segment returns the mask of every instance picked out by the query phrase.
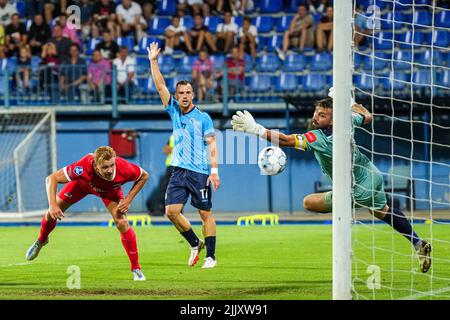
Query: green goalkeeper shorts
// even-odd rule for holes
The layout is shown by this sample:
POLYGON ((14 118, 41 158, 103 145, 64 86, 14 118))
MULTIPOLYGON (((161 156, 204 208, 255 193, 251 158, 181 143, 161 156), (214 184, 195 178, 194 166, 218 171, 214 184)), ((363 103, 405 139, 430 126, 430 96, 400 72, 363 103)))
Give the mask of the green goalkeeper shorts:
MULTIPOLYGON (((379 173, 375 173, 370 175, 365 179, 361 182, 353 187, 353 192, 352 199, 354 204, 356 208, 365 208, 373 210, 382 210, 387 203, 386 197, 384 189, 384 184, 383 177, 379 173)), ((332 191, 328 191, 330 192, 325 193, 325 203, 327 207, 330 211, 332 208, 332 191)))

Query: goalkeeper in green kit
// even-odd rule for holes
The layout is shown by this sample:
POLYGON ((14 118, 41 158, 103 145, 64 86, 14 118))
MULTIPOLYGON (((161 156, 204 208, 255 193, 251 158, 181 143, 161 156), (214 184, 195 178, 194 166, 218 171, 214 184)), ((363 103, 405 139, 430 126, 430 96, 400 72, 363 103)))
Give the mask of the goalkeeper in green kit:
MULTIPOLYGON (((416 234, 403 212, 398 209, 388 206, 384 189, 382 175, 369 159, 360 152, 353 139, 353 157, 354 161, 353 172, 354 182, 352 190, 352 198, 356 207, 363 207, 368 208, 371 214, 390 225, 409 240, 415 248, 420 265, 420 270, 424 273, 428 271, 431 265, 431 245, 416 234)), ((282 147, 291 147, 305 151, 312 151, 325 174, 332 179, 332 145, 333 141, 332 128, 333 123, 332 108, 333 88, 330 88, 329 98, 320 100, 315 103, 315 110, 311 122, 312 130, 302 134, 295 134, 287 135, 277 131, 267 129, 255 122, 253 116, 247 111, 238 111, 232 118, 231 124, 234 130, 254 134, 275 143, 282 147)), ((323 213, 332 212, 332 191, 328 192, 310 194, 304 198, 303 203, 306 210, 323 213)), ((352 103, 352 120, 353 126, 361 126, 372 122, 372 114, 360 104, 352 103)))

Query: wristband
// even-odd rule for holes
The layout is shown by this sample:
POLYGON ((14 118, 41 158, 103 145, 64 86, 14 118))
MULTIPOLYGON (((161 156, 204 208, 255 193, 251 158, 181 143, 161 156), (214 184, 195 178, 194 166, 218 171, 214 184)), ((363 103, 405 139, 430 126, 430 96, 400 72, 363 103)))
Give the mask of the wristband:
POLYGON ((218 174, 218 168, 211 168, 211 174, 218 174))

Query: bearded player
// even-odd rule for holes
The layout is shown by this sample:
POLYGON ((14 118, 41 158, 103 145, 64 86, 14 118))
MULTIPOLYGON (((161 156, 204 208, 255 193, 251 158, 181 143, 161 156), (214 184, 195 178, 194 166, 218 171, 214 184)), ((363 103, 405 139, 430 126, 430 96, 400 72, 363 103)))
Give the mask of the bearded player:
MULTIPOLYGON (((356 206, 368 208, 370 213, 390 225, 409 240, 414 247, 420 264, 420 268, 423 273, 427 272, 431 265, 431 245, 416 234, 403 212, 398 209, 388 206, 384 189, 382 175, 367 157, 361 153, 353 140, 354 163, 353 174, 355 181, 353 189, 353 199, 356 206)), ((332 178, 332 137, 333 114, 332 105, 333 89, 330 89, 330 97, 316 102, 314 114, 311 121, 312 129, 304 134, 294 134, 288 135, 272 130, 266 129, 255 121, 248 111, 238 111, 231 122, 234 130, 253 134, 278 144, 283 147, 291 147, 305 151, 312 151, 325 174, 332 178)), ((311 194, 305 197, 303 203, 306 210, 314 212, 325 213, 332 211, 332 191, 328 192, 311 194)), ((352 108, 352 121, 354 126, 361 126, 372 122, 372 114, 360 104, 353 103, 352 108)))
POLYGON ((57 221, 64 217, 64 212, 72 205, 76 203, 90 193, 101 198, 114 220, 116 226, 120 233, 122 242, 130 261, 133 280, 138 281, 146 280, 138 261, 138 252, 135 233, 128 222, 126 216, 132 201, 148 180, 149 176, 146 171, 122 158, 118 157, 113 149, 107 146, 103 146, 96 149, 93 154, 88 154, 76 162, 53 173, 46 180, 46 189, 48 198, 49 208, 42 220, 38 239, 28 250, 26 254, 26 260, 32 260, 36 258, 43 246, 47 245, 50 232, 56 227, 57 221), (123 196, 122 185, 130 181, 135 181, 127 196, 123 196), (60 183, 65 185, 57 196, 57 185, 60 183))

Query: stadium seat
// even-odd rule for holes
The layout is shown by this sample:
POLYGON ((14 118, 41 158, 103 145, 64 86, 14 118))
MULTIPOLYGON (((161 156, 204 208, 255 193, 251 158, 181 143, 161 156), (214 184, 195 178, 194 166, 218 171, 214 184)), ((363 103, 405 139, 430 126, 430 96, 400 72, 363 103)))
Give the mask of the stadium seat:
POLYGON ((7 66, 9 74, 11 74, 17 71, 18 64, 18 60, 17 57, 13 56, 8 58, 7 57, 8 64, 7 62, 7 66))
MULTIPOLYGON (((393 36, 392 32, 380 32, 374 36, 373 42, 375 50, 392 50, 394 45, 394 44, 393 40, 392 42, 393 36)), ((373 41, 369 40, 370 44, 371 43, 373 41)))
POLYGON ((136 60, 136 72, 138 76, 140 75, 149 74, 150 69, 149 62, 147 57, 137 57, 136 60))
POLYGON ((438 91, 442 91, 444 93, 449 94, 450 82, 450 69, 446 68, 447 69, 442 68, 442 71, 438 72, 436 75, 436 83, 439 87, 440 86, 444 88, 438 88, 438 91))
POLYGON ((383 78, 378 79, 378 81, 381 87, 384 91, 391 91, 391 89, 395 90, 396 91, 401 91, 405 89, 409 86, 410 79, 410 75, 404 72, 397 72, 391 71, 383 78))
POLYGON ((284 8, 285 6, 284 12, 295 13, 296 13, 299 5, 302 4, 307 4, 307 1, 305 0, 285 0, 285 3, 284 8))
POLYGON ((417 53, 416 61, 414 61, 424 65, 432 65, 430 64, 437 65, 443 65, 443 57, 441 53, 437 50, 433 50, 433 51, 429 48, 426 49, 426 50, 418 54, 417 53), (433 57, 433 63, 432 60, 432 55, 433 57))
POLYGON ((153 41, 158 43, 158 47, 162 48, 164 44, 164 42, 163 40, 156 37, 150 37, 146 36, 148 37, 143 37, 139 42, 138 46, 138 50, 137 53, 141 55, 146 55, 148 54, 147 49, 153 41))
POLYGON ((278 70, 280 63, 280 61, 277 55, 273 53, 266 53, 268 54, 264 54, 257 58, 256 65, 256 70, 260 72, 274 72, 278 70))
POLYGON ((190 30, 194 25, 194 20, 192 16, 183 16, 185 17, 181 17, 180 21, 180 25, 184 26, 187 30, 190 30))
POLYGON ((267 44, 269 41, 269 37, 261 35, 258 35, 257 40, 258 41, 257 46, 257 51, 259 52, 265 50, 266 50, 267 44))
POLYGON ((268 16, 257 16, 257 17, 253 19, 252 23, 257 29, 259 34, 260 33, 267 33, 273 30, 274 20, 272 17, 268 16))
POLYGON ((239 29, 241 26, 242 28, 243 22, 243 16, 233 16, 231 21, 237 24, 239 29))
POLYGON ((154 17, 152 20, 148 30, 148 33, 151 35, 163 35, 166 27, 170 25, 171 22, 169 18, 159 17, 154 17))
POLYGON ((355 50, 353 58, 354 65, 354 69, 356 70, 360 68, 366 56, 355 50))
POLYGON ((397 70, 411 70, 412 64, 412 52, 409 50, 396 50, 394 53, 394 68, 397 70))
POLYGON ((287 73, 283 72, 278 76, 274 77, 275 91, 278 92, 289 92, 293 93, 298 90, 298 76, 292 73, 287 73))
POLYGON ((176 11, 176 6, 175 1, 171 0, 159 0, 161 1, 157 1, 157 6, 158 4, 157 11, 158 16, 171 16, 175 15, 176 11))
POLYGON ((32 56, 31 59, 31 71, 34 72, 38 70, 40 62, 41 62, 41 58, 38 56, 32 56))
POLYGON ((19 15, 20 19, 24 19, 26 16, 27 15, 26 4, 24 1, 16 1, 16 9, 19 15))
POLYGON ((328 71, 333 68, 332 67, 332 61, 333 59, 331 54, 327 52, 323 52, 319 53, 316 53, 312 58, 310 65, 310 70, 313 71, 328 71))
POLYGON ((225 56, 223 55, 218 54, 216 55, 211 55, 210 57, 213 62, 214 62, 214 66, 216 70, 221 70, 223 67, 225 60, 225 56))
POLYGON ((85 53, 88 55, 92 55, 92 54, 95 49, 96 45, 102 41, 104 39, 100 38, 90 38, 87 43, 85 53))
POLYGON ((267 75, 263 75, 257 74, 252 76, 251 76, 249 88, 251 92, 268 92, 271 90, 272 86, 272 81, 271 76, 267 75))
POLYGON ((281 48, 282 46, 283 39, 283 35, 277 34, 279 35, 275 34, 274 35, 270 37, 267 43, 267 47, 266 50, 270 52, 274 52, 276 51, 275 48, 281 48))
POLYGON ((325 75, 317 73, 308 73, 307 75, 303 76, 302 81, 302 87, 303 87, 302 91, 308 92, 312 92, 323 91, 327 88, 326 83, 325 75))
POLYGON ((387 67, 391 56, 386 55, 384 54, 378 53, 373 56, 366 56, 364 59, 363 66, 363 70, 367 72, 371 72, 373 68, 373 70, 381 70, 387 67))
POLYGON ((412 45, 416 47, 420 47, 424 40, 423 37, 423 33, 421 32, 414 32, 414 35, 412 30, 408 30, 408 31, 396 34, 397 45, 398 44, 400 48, 411 49, 412 45))
POLYGON ((220 17, 216 16, 208 16, 204 18, 204 25, 207 26, 209 31, 215 34, 218 24, 222 23, 223 21, 220 17))
POLYGON ((358 74, 354 75, 354 85, 358 88, 365 91, 370 91, 378 86, 378 79, 367 73, 361 73, 363 74, 358 74))
POLYGON ((124 37, 119 37, 115 38, 115 40, 118 46, 125 46, 128 48, 129 52, 130 53, 134 51, 135 43, 135 41, 134 36, 122 36, 124 37))
POLYGON ((245 73, 248 73, 252 71, 254 67, 254 61, 251 55, 245 54, 244 59, 245 59, 245 63, 244 70, 245 68, 245 73))
POLYGON ((192 56, 186 55, 188 56, 185 56, 179 60, 177 70, 178 73, 186 74, 190 74, 192 73, 192 69, 194 64, 197 59, 197 56, 192 56))
POLYGON ((294 16, 292 15, 284 15, 280 17, 279 17, 276 23, 276 31, 279 32, 283 32, 287 30, 288 30, 289 27, 292 20, 294 16))
POLYGON ((450 28, 450 12, 447 10, 442 10, 442 11, 435 13, 434 22, 435 20, 435 26, 438 27, 446 28, 450 28))
POLYGON ((413 12, 413 21, 415 28, 429 28, 432 24, 432 15, 430 11, 426 10, 418 10, 413 12))
POLYGON ((434 46, 438 47, 447 48, 450 44, 450 31, 446 30, 438 30, 436 29, 431 32, 428 34, 429 38, 428 43, 432 44, 434 46))
POLYGON ((404 19, 403 14, 401 11, 395 11, 395 13, 391 11, 390 11, 382 15, 381 16, 381 28, 384 30, 388 31, 392 31, 392 27, 396 30, 398 30, 402 28, 404 19))
POLYGON ((258 6, 260 10, 260 13, 278 13, 283 10, 282 9, 283 4, 282 1, 264 0, 260 0, 258 5, 257 3, 256 6, 258 6))
POLYGON ((431 75, 430 68, 423 67, 416 69, 413 73, 413 78, 412 76, 413 83, 416 88, 429 88, 431 84, 431 75))
MULTIPOLYGON (((159 67, 162 74, 167 74, 172 72, 175 68, 175 63, 174 58, 170 55, 159 55, 158 58, 159 67)), ((148 59, 147 62, 148 64, 148 59)))
POLYGON ((307 61, 306 57, 302 54, 294 53, 289 53, 291 54, 287 54, 285 59, 283 63, 283 69, 284 71, 293 72, 300 72, 304 71, 304 70, 307 65, 307 61))

